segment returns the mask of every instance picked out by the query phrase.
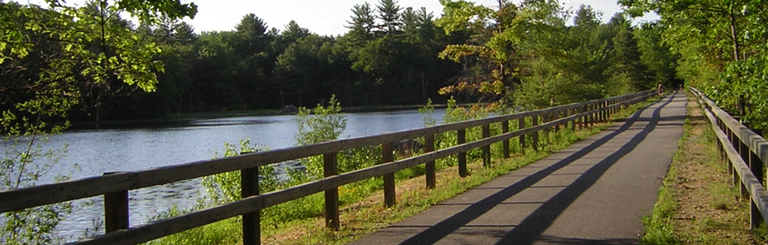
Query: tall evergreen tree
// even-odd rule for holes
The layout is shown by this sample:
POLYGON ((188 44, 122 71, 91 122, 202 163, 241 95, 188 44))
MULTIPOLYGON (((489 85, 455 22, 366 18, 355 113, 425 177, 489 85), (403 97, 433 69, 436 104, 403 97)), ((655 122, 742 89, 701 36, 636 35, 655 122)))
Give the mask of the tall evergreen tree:
POLYGON ((373 39, 373 33, 375 26, 375 15, 369 4, 366 2, 362 4, 357 4, 351 9, 353 14, 350 18, 346 27, 351 30, 344 36, 349 39, 352 47, 357 48, 364 46, 369 41, 373 39))
POLYGON ((236 26, 237 40, 234 40, 234 47, 238 54, 245 56, 250 56, 265 51, 271 41, 269 36, 267 34, 267 24, 260 18, 251 13, 244 16, 236 26))
POLYGON ((596 27, 600 25, 600 17, 602 13, 595 11, 590 5, 586 5, 582 4, 576 12, 574 18, 574 25, 580 27, 596 27))
POLYGON ((277 103, 274 102, 274 95, 270 92, 272 83, 270 81, 271 73, 274 68, 274 61, 270 52, 274 50, 270 47, 275 37, 271 35, 267 32, 268 28, 265 22, 260 18, 252 14, 247 14, 242 18, 240 22, 236 27, 236 34, 233 46, 235 51, 242 59, 236 71, 236 77, 232 84, 236 89, 236 93, 232 95, 240 99, 234 99, 239 102, 238 105, 229 105, 237 109, 246 109, 275 107, 277 103))
POLYGON ((173 32, 172 36, 175 43, 182 45, 190 45, 197 41, 198 35, 194 32, 194 28, 186 22, 181 22, 173 27, 173 32))
POLYGON ((617 34, 613 39, 614 47, 613 54, 610 70, 612 79, 614 79, 613 84, 617 87, 626 87, 628 91, 620 91, 617 93, 622 93, 645 90, 654 88, 654 86, 648 78, 648 69, 641 61, 641 54, 632 28, 626 23, 619 26, 620 28, 617 34))
POLYGON ((398 4, 396 0, 381 0, 377 6, 378 13, 378 17, 381 21, 381 23, 377 28, 379 33, 383 33, 387 35, 391 35, 398 34, 401 30, 403 24, 400 11, 401 12, 402 8, 398 4))

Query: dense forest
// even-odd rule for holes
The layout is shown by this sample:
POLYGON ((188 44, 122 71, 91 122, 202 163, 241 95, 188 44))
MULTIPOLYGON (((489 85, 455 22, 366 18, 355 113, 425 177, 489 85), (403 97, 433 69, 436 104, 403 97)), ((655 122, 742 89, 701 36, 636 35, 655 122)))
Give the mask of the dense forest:
POLYGON ((673 0, 669 1, 653 0, 619 0, 621 4, 627 8, 627 13, 637 16, 649 12, 656 12, 661 18, 657 25, 663 26, 660 42, 665 43, 678 58, 676 62, 676 74, 688 84, 700 88, 717 101, 718 105, 727 109, 752 127, 762 129, 768 129, 768 65, 768 5, 764 1, 744 0, 705 1, 697 0, 687 1, 673 0))
POLYGON ((60 9, 56 0, 51 8, 2 2, 2 9, 28 14, 3 16, 6 27, 22 26, 28 53, 18 54, 6 47, 0 75, 2 110, 21 110, 13 107, 55 90, 67 95, 57 103, 66 105, 69 117, 78 120, 161 118, 178 113, 268 109, 278 109, 288 105, 311 107, 335 94, 344 106, 369 106, 423 104, 429 99, 439 103, 453 96, 461 102, 499 102, 518 108, 534 108, 586 100, 651 88, 660 83, 673 87, 677 57, 661 40, 665 28, 662 24, 648 23, 634 26, 619 12, 607 23, 600 23, 600 14, 587 5, 575 11, 565 10, 558 1, 526 1, 519 3, 500 0, 497 6, 485 6, 463 1, 441 1, 445 10, 438 16, 424 8, 416 9, 400 7, 396 0, 382 0, 375 4, 359 4, 351 7, 346 34, 338 36, 320 36, 292 21, 281 29, 267 26, 267 21, 252 14, 244 15, 233 31, 196 33, 193 27, 177 18, 161 17, 155 21, 136 24, 123 18, 117 5, 108 1, 90 1, 85 7, 60 9), (71 26, 58 20, 78 13, 89 16, 92 28, 80 31, 96 35, 86 38, 62 34, 71 26), (73 44, 82 50, 79 54, 71 52, 73 44), (132 55, 140 57, 143 62, 126 58, 132 55), (130 37, 118 41, 114 35, 130 37))

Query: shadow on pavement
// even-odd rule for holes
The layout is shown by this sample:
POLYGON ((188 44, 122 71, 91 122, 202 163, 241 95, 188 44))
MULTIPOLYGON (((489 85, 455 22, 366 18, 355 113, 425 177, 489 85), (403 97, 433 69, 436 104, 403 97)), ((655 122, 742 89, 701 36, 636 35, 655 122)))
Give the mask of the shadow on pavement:
MULTIPOLYGON (((503 238, 496 244, 530 244, 537 240, 540 236, 567 207, 580 195, 596 182, 602 174, 619 159, 628 153, 643 141, 662 119, 659 111, 673 101, 674 96, 670 96, 666 102, 655 109, 648 125, 617 151, 601 161, 581 176, 572 184, 538 208, 515 228, 505 234, 499 234, 503 238)), ((634 114, 626 123, 616 130, 552 165, 535 173, 530 175, 490 196, 473 204, 462 211, 434 225, 402 242, 401 244, 433 244, 437 242, 462 227, 466 227, 468 223, 484 214, 507 199, 530 187, 547 176, 593 151, 628 129, 639 119, 642 112, 646 107, 634 114)), ((577 240, 567 240, 562 244, 624 244, 617 241, 577 240)))
POLYGON ((624 245, 637 244, 637 241, 630 239, 610 239, 600 240, 586 239, 564 238, 548 236, 542 236, 537 240, 549 243, 567 245, 580 245, 584 244, 597 245, 624 245))

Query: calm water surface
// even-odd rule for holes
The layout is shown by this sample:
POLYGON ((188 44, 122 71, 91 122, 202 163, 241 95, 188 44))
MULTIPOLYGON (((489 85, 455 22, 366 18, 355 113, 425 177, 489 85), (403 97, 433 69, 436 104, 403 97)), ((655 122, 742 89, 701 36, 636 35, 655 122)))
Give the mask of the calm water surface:
MULTIPOLYGON (((225 142, 236 144, 243 139, 250 139, 251 144, 263 145, 273 149, 295 146, 294 136, 297 128, 294 116, 263 116, 216 119, 197 120, 184 127, 95 130, 70 131, 60 135, 52 136, 46 147, 58 148, 68 145, 68 152, 51 172, 55 174, 70 175, 74 179, 101 175, 106 172, 143 170, 152 168, 210 159, 217 155, 223 155, 225 142)), ((161 186, 130 191, 130 222, 132 226, 145 223, 153 216, 174 206, 184 208, 194 205, 202 192, 199 179, 195 179, 161 186)), ((379 134, 423 127, 424 115, 415 111, 406 111, 347 114, 347 127, 340 138, 345 138, 379 134)), ((66 218, 58 228, 60 235, 67 237, 81 236, 87 230, 103 233, 103 209, 101 196, 85 200, 78 201, 73 214, 66 218)), ((437 110, 430 116, 440 120, 445 110, 437 110)))

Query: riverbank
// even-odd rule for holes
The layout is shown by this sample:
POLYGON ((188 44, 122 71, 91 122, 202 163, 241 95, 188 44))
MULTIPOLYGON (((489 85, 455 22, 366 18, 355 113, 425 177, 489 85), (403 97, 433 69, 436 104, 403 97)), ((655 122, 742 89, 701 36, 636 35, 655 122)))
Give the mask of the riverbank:
MULTIPOLYGON (((233 111, 203 112, 172 114, 164 118, 154 118, 131 120, 102 120, 98 124, 94 121, 72 121, 68 130, 118 129, 153 128, 176 127, 182 127, 191 126, 192 122, 200 120, 221 119, 225 118, 248 117, 276 116, 283 115, 294 115, 290 113, 280 113, 280 110, 263 109, 259 110, 233 111)), ((375 106, 342 108, 342 113, 359 113, 382 112, 387 112, 417 110, 424 107, 424 105, 404 105, 400 106, 375 106)), ((433 104, 434 108, 439 109, 447 108, 447 104, 433 104)), ((469 105, 459 105, 463 107, 469 105)))

